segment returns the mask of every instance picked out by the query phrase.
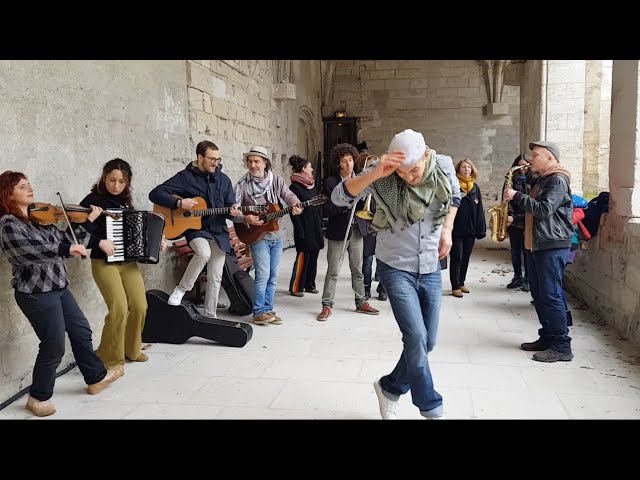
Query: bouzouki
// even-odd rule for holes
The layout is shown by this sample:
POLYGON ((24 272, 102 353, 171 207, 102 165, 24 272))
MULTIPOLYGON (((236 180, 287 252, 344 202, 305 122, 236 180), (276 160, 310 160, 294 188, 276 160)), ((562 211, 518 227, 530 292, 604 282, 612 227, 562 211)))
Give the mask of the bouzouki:
MULTIPOLYGON (((235 223, 235 230, 238 237, 244 244, 251 245, 261 240, 267 233, 279 230, 279 224, 278 219, 291 212, 292 207, 280 208, 278 204, 268 203, 260 206, 266 207, 266 213, 258 214, 259 218, 264 221, 264 225, 247 225, 244 223, 235 223)), ((303 209, 309 206, 320 206, 328 201, 327 195, 321 194, 299 204, 303 209)))
MULTIPOLYGON (((212 215, 224 215, 230 213, 231 207, 211 208, 207 208, 206 201, 200 197, 190 197, 198 203, 191 209, 187 209, 177 208, 173 209, 154 204, 153 208, 153 212, 163 215, 165 219, 164 236, 171 241, 182 236, 186 230, 192 229, 197 230, 202 229, 202 217, 212 215)), ((267 205, 240 206, 239 208, 242 213, 254 213, 258 214, 267 212, 267 205)), ((181 199, 182 197, 175 195, 173 196, 181 199)))

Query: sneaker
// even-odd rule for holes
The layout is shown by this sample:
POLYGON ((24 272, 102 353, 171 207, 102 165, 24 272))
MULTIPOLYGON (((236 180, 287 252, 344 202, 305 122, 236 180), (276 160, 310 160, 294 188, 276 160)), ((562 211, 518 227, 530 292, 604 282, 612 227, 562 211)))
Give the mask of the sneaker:
POLYGON ((519 290, 525 292, 530 292, 530 287, 529 282, 527 278, 523 278, 523 283, 519 290))
POLYGON ((374 383, 374 389, 378 399, 379 406, 379 410, 381 415, 384 420, 397 420, 397 410, 398 400, 392 400, 386 397, 380 384, 380 380, 376 380, 374 383))
POLYGON ((508 290, 509 289, 517 288, 522 286, 524 282, 523 278, 520 276, 514 276, 510 283, 507 286, 508 290))
POLYGON ((167 303, 172 306, 179 306, 181 303, 182 299, 186 292, 186 291, 182 289, 178 286, 176 286, 173 292, 170 296, 167 303))
POLYGON ((550 348, 543 351, 533 354, 532 359, 536 361, 545 362, 549 363, 559 361, 571 361, 574 356, 571 352, 565 353, 561 353, 550 348))
POLYGON ((470 293, 470 291, 466 286, 462 285, 460 288, 460 291, 463 293, 470 293))
POLYGON ((25 408, 30 411, 36 416, 41 417, 49 416, 56 413, 56 408, 50 400, 40 401, 30 396, 29 395, 25 408))
POLYGON ((521 347, 522 350, 529 351, 543 351, 549 348, 541 339, 536 340, 536 341, 528 343, 522 343, 520 347, 521 347))
POLYGON ((124 367, 121 365, 108 370, 104 378, 100 381, 94 384, 88 385, 87 392, 92 395, 95 395, 101 392, 111 383, 115 381, 119 378, 124 375, 124 367))
POLYGON ((268 323, 275 325, 279 325, 283 323, 282 319, 274 312, 273 311, 268 314, 273 316, 273 319, 268 323))
POLYGON ((265 312, 263 312, 253 317, 253 323, 254 323, 258 325, 265 325, 272 322, 274 318, 272 314, 265 312))
POLYGON ((326 320, 331 316, 332 312, 331 308, 326 306, 323 306, 321 313, 317 316, 317 320, 321 321, 325 321, 326 320))
POLYGON ((356 308, 356 312, 361 313, 363 313, 371 315, 378 315, 380 311, 372 307, 367 303, 369 302, 364 302, 363 304, 356 308))

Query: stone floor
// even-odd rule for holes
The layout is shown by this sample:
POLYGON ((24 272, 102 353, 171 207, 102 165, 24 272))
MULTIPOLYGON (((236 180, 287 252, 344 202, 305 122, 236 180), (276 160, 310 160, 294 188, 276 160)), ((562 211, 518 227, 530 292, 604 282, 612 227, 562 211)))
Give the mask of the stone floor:
MULTIPOLYGON (((355 313, 347 265, 343 265, 333 315, 326 323, 315 319, 321 308, 321 295, 306 294, 302 299, 288 295, 287 289, 295 252, 291 249, 284 251, 275 308, 285 322, 279 326, 253 326, 253 339, 240 350, 195 338, 182 345, 154 344, 148 349, 149 363, 127 363, 126 375, 95 397, 87 395, 77 367, 57 379, 53 400, 59 412, 49 419, 379 419, 373 381, 393 368, 401 351, 401 337, 388 302, 370 301, 382 314, 371 316, 355 313)), ((628 344, 570 297, 574 325, 570 330, 575 358, 570 362, 543 364, 531 360, 531 354, 517 348, 521 342, 535 340, 538 323, 528 294, 504 288, 512 275, 506 243, 497 247, 486 239, 476 244, 466 284, 472 292, 461 299, 450 296, 450 290, 444 289, 438 344, 429 357, 436 388, 443 396, 447 419, 640 419, 640 348, 628 344)), ((0 419, 33 419, 24 408, 26 395, 0 411, 0 419)), ((421 419, 407 394, 400 399, 399 418, 421 419)), ((321 252, 316 283, 321 291, 326 269, 326 252, 321 252)), ((445 289, 449 286, 447 270, 442 277, 445 289)), ((221 317, 238 320, 222 311, 221 317)))

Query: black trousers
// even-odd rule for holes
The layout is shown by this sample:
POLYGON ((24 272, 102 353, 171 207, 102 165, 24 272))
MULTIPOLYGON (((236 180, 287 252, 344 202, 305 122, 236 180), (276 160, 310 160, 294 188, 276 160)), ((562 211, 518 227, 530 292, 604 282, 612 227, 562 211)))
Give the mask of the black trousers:
POLYGON ((453 244, 450 253, 450 258, 451 262, 449 267, 450 279, 452 290, 456 290, 463 286, 465 281, 470 258, 476 238, 472 236, 458 237, 454 236, 452 239, 453 244))
POLYGON ((67 333, 75 359, 87 385, 99 382, 106 376, 107 372, 102 362, 94 351, 92 340, 92 333, 89 323, 77 304, 71 292, 66 289, 43 293, 29 294, 15 291, 15 298, 18 305, 31 324, 40 341, 39 350, 34 367, 32 384, 30 388, 30 396, 40 401, 46 401, 52 397, 54 388, 56 371, 62 360, 65 350, 65 329, 67 333))
POLYGON ((319 252, 319 250, 312 250, 310 251, 298 251, 293 267, 292 276, 290 282, 289 291, 293 293, 296 292, 308 291, 316 289, 315 281, 317 273, 317 263, 319 252))

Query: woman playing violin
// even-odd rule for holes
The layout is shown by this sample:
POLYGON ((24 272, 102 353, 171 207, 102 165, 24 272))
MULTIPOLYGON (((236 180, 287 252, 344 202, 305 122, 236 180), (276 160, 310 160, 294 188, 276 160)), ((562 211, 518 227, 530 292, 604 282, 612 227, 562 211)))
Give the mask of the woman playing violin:
MULTIPOLYGON (((137 362, 145 362, 149 357, 141 351, 142 333, 148 305, 146 299, 145 287, 142 276, 136 262, 107 263, 107 257, 115 253, 115 244, 107 238, 105 217, 101 216, 87 229, 92 233, 88 245, 91 249, 91 266, 93 277, 103 297, 108 309, 97 354, 108 368, 124 367, 125 358, 137 362)), ((129 163, 121 159, 117 158, 107 162, 103 167, 101 177, 93 186, 90 193, 80 202, 81 206, 95 205, 105 209, 132 209, 131 181, 132 171, 129 163)), ((162 250, 166 250, 166 242, 163 237, 162 250)))
POLYGON ((118 370, 107 370, 93 349, 90 325, 68 288, 69 283, 64 258, 87 254, 85 245, 89 238, 87 228, 101 213, 101 208, 92 206, 86 223, 75 225, 76 238, 83 244, 76 243, 70 233, 61 230, 54 225, 41 225, 29 219, 29 208, 34 198, 33 190, 25 175, 18 172, 6 171, 0 175, 0 247, 13 267, 13 277, 11 284, 15 291, 16 303, 29 321, 40 341, 39 350, 33 372, 33 378, 26 407, 37 416, 49 416, 57 411, 50 399, 53 394, 57 368, 61 362, 65 351, 65 330, 67 331, 75 359, 91 394, 98 394, 109 384, 122 375, 118 370))

